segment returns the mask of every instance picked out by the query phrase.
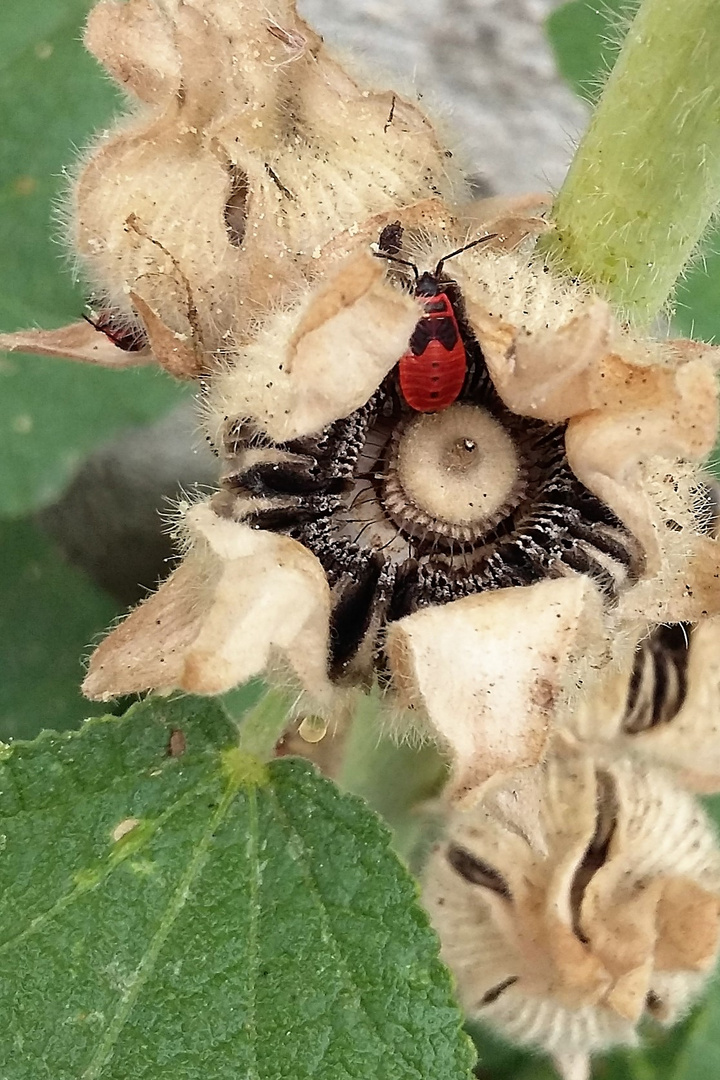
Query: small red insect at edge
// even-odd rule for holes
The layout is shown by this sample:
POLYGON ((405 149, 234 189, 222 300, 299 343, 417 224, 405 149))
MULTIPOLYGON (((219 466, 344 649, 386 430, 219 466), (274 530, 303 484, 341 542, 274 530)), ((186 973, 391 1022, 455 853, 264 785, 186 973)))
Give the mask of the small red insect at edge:
POLYGON ((148 341, 143 331, 138 329, 127 328, 119 325, 116 319, 110 311, 105 309, 100 311, 96 319, 83 314, 83 319, 99 332, 104 334, 114 344, 124 352, 138 352, 147 347, 148 341))
MULTIPOLYGON (((407 404, 417 412, 438 412, 452 405, 461 393, 467 371, 467 354, 452 304, 440 276, 445 262, 471 247, 494 238, 495 234, 482 237, 443 257, 438 263, 434 271, 420 274, 415 264, 382 251, 375 252, 379 257, 411 267, 415 275, 414 294, 423 305, 424 311, 411 336, 408 349, 399 360, 398 371, 400 390, 407 404)), ((382 233, 379 247, 384 246, 382 233)))

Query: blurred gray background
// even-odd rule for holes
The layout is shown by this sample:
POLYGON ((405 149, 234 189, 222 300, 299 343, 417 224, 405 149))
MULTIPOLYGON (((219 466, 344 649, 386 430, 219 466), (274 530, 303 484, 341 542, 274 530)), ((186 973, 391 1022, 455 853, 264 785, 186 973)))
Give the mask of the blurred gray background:
MULTIPOLYGON (((575 142, 586 121, 586 110, 558 75, 542 24, 559 0, 297 0, 301 12, 330 43, 353 58, 353 70, 369 70, 378 83, 420 93, 425 110, 443 122, 450 143, 467 166, 479 195, 557 188, 562 181, 575 142)), ((40 523, 67 555, 124 604, 143 596, 165 573, 173 549, 160 521, 182 489, 213 486, 217 472, 216 462, 203 443, 191 402, 151 427, 129 431, 93 454, 60 502, 38 515, 40 523)))

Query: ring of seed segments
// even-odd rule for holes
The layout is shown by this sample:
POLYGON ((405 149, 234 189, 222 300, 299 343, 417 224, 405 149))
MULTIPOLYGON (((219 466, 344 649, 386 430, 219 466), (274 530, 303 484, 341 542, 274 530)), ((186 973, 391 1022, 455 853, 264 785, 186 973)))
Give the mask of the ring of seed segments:
POLYGON ((509 412, 495 391, 478 344, 465 321, 456 287, 447 283, 467 352, 467 377, 456 403, 439 413, 416 413, 404 403, 393 371, 365 405, 316 435, 277 444, 242 420, 228 423, 224 449, 233 463, 217 512, 232 514, 234 498, 243 508, 242 519, 257 527, 289 534, 314 553, 324 568, 332 593, 330 676, 337 679, 360 668, 384 668, 381 627, 430 604, 441 604, 485 590, 534 584, 540 580, 578 572, 592 576, 611 604, 620 589, 642 571, 642 555, 638 544, 607 506, 579 482, 567 463, 563 425, 550 425, 509 412))

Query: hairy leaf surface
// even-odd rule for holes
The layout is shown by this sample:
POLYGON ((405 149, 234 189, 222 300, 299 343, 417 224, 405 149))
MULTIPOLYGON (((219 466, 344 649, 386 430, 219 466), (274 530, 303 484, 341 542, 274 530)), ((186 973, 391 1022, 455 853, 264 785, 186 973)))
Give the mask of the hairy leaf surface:
POLYGON ((468 1080, 473 1057, 451 995, 449 975, 437 960, 437 943, 416 900, 416 887, 389 849, 387 831, 359 799, 344 794, 299 759, 280 759, 266 766, 237 750, 237 730, 218 705, 186 701, 141 703, 121 719, 90 720, 81 732, 63 736, 47 733, 31 744, 15 744, 0 765, 0 988, 3 1022, 0 1032, 0 1075, 15 1080, 196 1080, 311 1078, 318 1080, 468 1080))

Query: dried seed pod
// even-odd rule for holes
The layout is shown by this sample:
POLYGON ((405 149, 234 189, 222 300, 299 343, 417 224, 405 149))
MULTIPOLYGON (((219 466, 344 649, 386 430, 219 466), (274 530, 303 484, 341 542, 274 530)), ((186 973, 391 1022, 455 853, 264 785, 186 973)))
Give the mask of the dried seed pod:
POLYGON ((425 873, 424 902, 441 937, 443 957, 456 975, 461 1000, 469 1015, 482 1019, 516 1042, 538 1047, 555 1056, 566 1077, 586 1075, 589 1055, 617 1044, 633 1044, 643 1015, 670 1025, 699 993, 716 960, 720 932, 720 849, 700 806, 660 771, 624 760, 606 764, 586 755, 557 751, 544 764, 492 781, 474 810, 450 812, 444 837, 430 856, 425 873))
MULTIPOLYGON (((714 573, 717 545, 695 512, 693 460, 710 450, 715 432, 715 385, 709 358, 693 345, 639 343, 613 321, 605 305, 577 284, 556 279, 523 250, 507 251, 502 237, 459 256, 450 277, 435 278, 451 304, 466 356, 466 380, 455 403, 436 413, 418 413, 404 400, 395 369, 422 311, 402 275, 351 242, 295 305, 275 311, 208 381, 204 402, 207 430, 223 461, 222 492, 211 501, 212 512, 231 523, 290 538, 304 549, 329 593, 327 635, 313 666, 326 665, 325 708, 345 707, 348 692, 378 678, 386 689, 389 722, 416 728, 442 741, 455 763, 453 789, 458 798, 472 799, 493 771, 540 761, 551 730, 566 723, 609 654, 612 641, 636 637, 649 623, 697 617, 720 606, 719 583, 714 573)), ((421 229, 402 210, 392 222, 396 244, 403 229, 402 255, 431 266, 463 241, 449 212, 436 203, 423 208, 421 229)), ((105 695, 137 689, 138 675, 131 669, 92 665, 87 692, 105 695)), ((162 656, 165 641, 156 633, 141 649, 162 656)), ((142 608, 122 628, 140 627, 142 608)), ((313 693, 300 668, 294 667, 301 686, 313 693)), ((323 712, 314 696, 307 707, 323 712)))
MULTIPOLYGON (((239 6, 230 0, 102 0, 90 15, 86 42, 115 78, 143 105, 96 144, 73 188, 72 239, 114 327, 141 326, 156 359, 177 376, 200 376, 206 430, 222 461, 221 492, 187 514, 188 552, 182 566, 101 645, 91 662, 85 692, 101 698, 148 688, 215 693, 277 664, 308 695, 307 710, 336 718, 354 692, 377 679, 385 689, 389 723, 413 726, 441 741, 454 761, 454 794, 472 800, 492 772, 540 760, 553 727, 566 725, 616 642, 633 640, 654 624, 700 619, 720 611, 717 541, 706 535, 694 509, 695 465, 713 446, 718 417, 711 348, 694 343, 639 341, 580 283, 558 278, 532 254, 533 237, 551 225, 528 199, 462 209, 453 203, 463 184, 448 172, 449 157, 423 114, 396 94, 371 92, 349 77, 287 0, 239 6), (432 373, 449 357, 453 376, 441 411, 430 413, 432 373), (490 243, 467 247, 489 231, 490 243)), ((37 349, 60 347, 82 359, 94 354, 85 339, 56 333, 33 338, 37 349)))
POLYGON ((209 353, 227 348, 229 336, 250 333, 259 314, 316 275, 318 250, 344 230, 356 229, 366 218, 436 195, 450 197, 463 186, 427 120, 414 104, 391 92, 376 92, 353 80, 330 54, 317 34, 297 16, 293 0, 239 6, 231 0, 189 0, 158 5, 147 0, 102 0, 90 14, 85 43, 118 82, 144 105, 105 134, 91 152, 73 189, 69 232, 88 277, 112 308, 143 321, 158 360, 177 374, 193 375, 209 365, 209 353))

